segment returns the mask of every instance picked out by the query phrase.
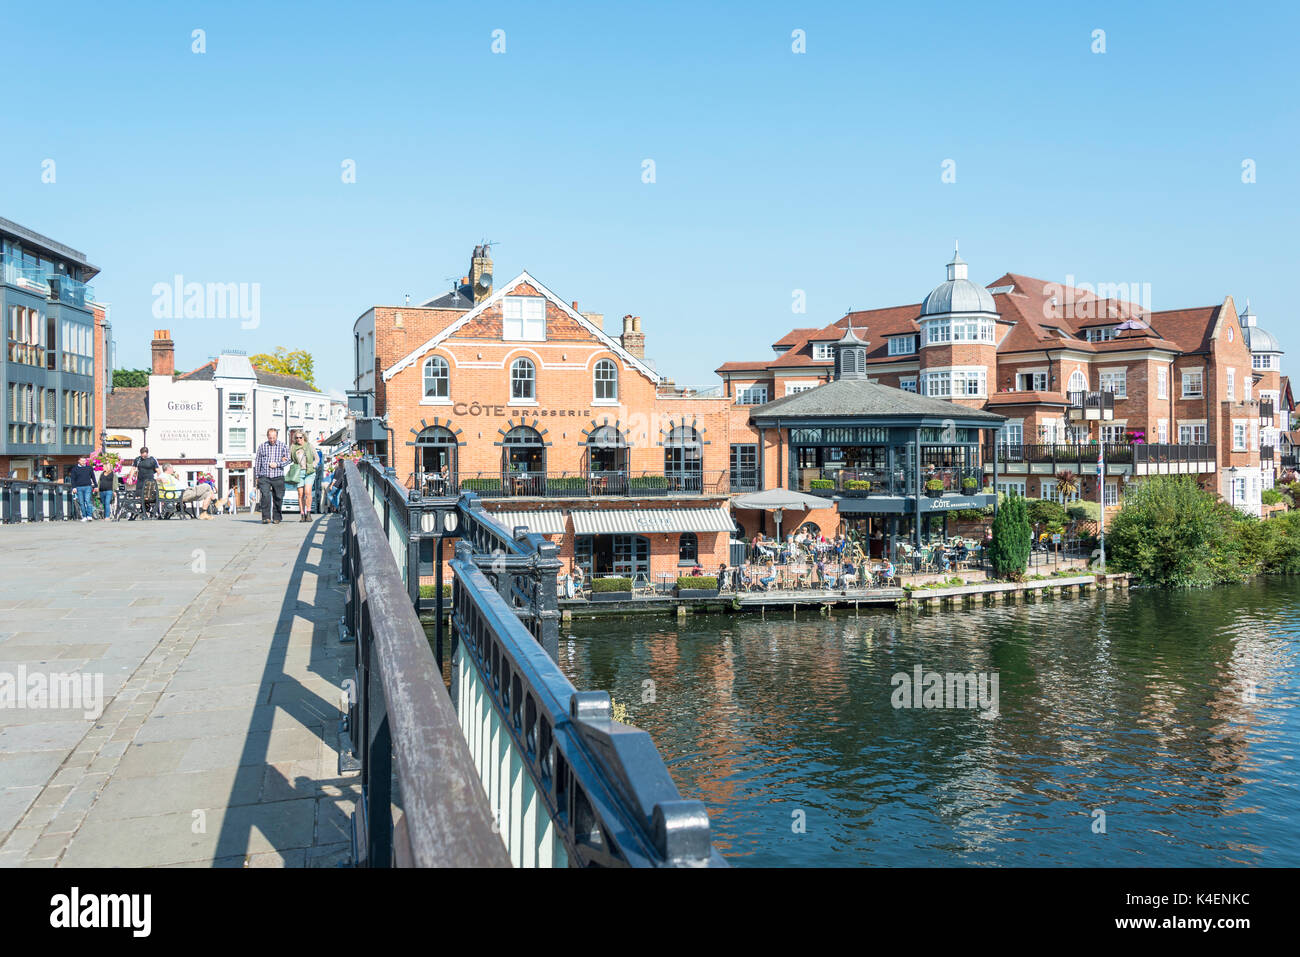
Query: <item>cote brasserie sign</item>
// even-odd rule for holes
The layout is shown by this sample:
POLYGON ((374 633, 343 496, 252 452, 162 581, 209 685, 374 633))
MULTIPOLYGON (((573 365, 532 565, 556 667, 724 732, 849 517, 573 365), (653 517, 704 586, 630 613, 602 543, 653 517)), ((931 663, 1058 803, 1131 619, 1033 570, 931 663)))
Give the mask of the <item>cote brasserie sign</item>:
POLYGON ((478 402, 457 402, 452 407, 453 413, 458 416, 478 417, 482 416, 503 418, 517 414, 529 415, 541 418, 546 417, 591 417, 591 409, 572 408, 566 409, 525 407, 495 404, 482 404, 478 402))

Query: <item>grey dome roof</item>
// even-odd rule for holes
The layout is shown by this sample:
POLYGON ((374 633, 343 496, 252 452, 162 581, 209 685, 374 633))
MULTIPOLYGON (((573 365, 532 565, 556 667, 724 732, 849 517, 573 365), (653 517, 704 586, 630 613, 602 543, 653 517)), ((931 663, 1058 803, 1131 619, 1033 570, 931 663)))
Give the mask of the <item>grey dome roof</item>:
POLYGON ((955 250, 953 259, 947 266, 948 278, 929 293, 922 304, 921 317, 951 313, 997 313, 992 293, 967 278, 967 265, 955 250))
POLYGON ((1248 325, 1242 327, 1243 335, 1251 352, 1266 353, 1280 353, 1284 351, 1276 337, 1258 325, 1248 325))

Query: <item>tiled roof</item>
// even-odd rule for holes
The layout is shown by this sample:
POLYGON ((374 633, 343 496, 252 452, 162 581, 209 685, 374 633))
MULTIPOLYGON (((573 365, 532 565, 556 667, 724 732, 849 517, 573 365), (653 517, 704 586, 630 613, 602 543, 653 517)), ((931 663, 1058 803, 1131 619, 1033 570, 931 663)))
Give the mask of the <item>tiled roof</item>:
POLYGON ((148 387, 119 387, 113 389, 107 396, 105 416, 107 428, 143 429, 148 427, 149 418, 147 404, 148 387))
POLYGON ((986 405, 1014 405, 1057 404, 1064 405, 1069 402, 1063 393, 1030 391, 1003 392, 996 393, 988 397, 986 405))
POLYGON ((1173 343, 1181 352, 1188 353, 1208 351, 1212 332, 1218 320, 1222 305, 1151 313, 1150 320, 1151 328, 1173 343))
MULTIPOLYGON (((317 388, 299 377, 267 371, 259 367, 254 366, 259 384, 281 388, 312 392, 320 392, 317 388)), ((212 360, 190 372, 177 377, 182 380, 195 381, 212 381, 214 376, 216 360, 212 360)))
POLYGON ((784 417, 851 416, 898 416, 986 420, 992 423, 1001 422, 1003 417, 997 414, 969 408, 939 399, 923 396, 863 379, 840 379, 803 392, 779 398, 750 410, 753 418, 777 415, 784 417))

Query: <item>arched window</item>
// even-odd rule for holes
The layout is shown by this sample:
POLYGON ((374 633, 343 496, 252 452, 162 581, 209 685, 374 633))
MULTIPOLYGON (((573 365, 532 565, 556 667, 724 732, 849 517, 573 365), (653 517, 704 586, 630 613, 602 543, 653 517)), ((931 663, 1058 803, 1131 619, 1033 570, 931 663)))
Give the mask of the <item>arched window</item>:
POLYGON ((805 534, 814 538, 819 538, 821 534, 820 526, 813 522, 806 522, 796 531, 805 534))
POLYGON ((533 362, 526 358, 519 358, 512 363, 511 370, 511 399, 536 399, 536 374, 533 362))
POLYGON ((692 532, 685 532, 680 535, 679 544, 679 564, 695 564, 698 560, 698 539, 696 534, 692 532))
POLYGON ((607 401, 618 400, 618 373, 616 364, 610 359, 602 359, 596 363, 594 371, 594 400, 599 401, 607 401))
POLYGON ((702 445, 699 435, 692 426, 677 426, 671 430, 665 443, 665 472, 670 488, 676 491, 702 491, 703 456, 702 445))
POLYGON ((1076 369, 1071 375, 1069 379, 1068 388, 1068 392, 1086 392, 1088 389, 1088 380, 1086 375, 1080 370, 1076 369))
POLYGON ((544 439, 538 431, 528 426, 513 427, 502 439, 503 458, 502 467, 508 483, 506 494, 523 494, 530 495, 541 494, 545 486, 546 452, 544 439))
POLYGON ((421 485, 428 484, 423 480, 427 477, 436 486, 440 486, 443 490, 434 490, 431 494, 448 494, 446 488, 451 488, 456 479, 458 442, 455 436, 449 429, 439 426, 431 426, 424 429, 416 436, 415 443, 418 469, 422 475, 421 485))
POLYGON ((440 356, 432 356, 423 365, 424 397, 445 398, 449 397, 449 365, 446 359, 440 356))

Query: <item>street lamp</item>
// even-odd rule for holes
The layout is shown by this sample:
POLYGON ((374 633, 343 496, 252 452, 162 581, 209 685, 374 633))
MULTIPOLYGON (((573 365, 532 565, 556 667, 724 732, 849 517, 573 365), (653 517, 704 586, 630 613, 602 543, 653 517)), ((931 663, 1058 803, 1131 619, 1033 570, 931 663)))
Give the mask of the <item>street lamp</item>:
POLYGON ((433 547, 432 556, 435 581, 435 633, 434 648, 436 661, 441 673, 442 661, 444 608, 443 589, 443 543, 445 539, 457 537, 460 529, 460 516, 457 497, 424 498, 413 490, 409 496, 410 508, 419 510, 418 522, 419 536, 411 535, 408 557, 408 586, 413 603, 418 611, 420 603, 419 589, 420 569, 420 540, 431 539, 433 547))

